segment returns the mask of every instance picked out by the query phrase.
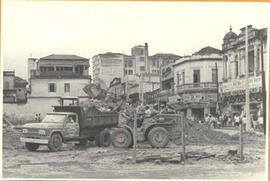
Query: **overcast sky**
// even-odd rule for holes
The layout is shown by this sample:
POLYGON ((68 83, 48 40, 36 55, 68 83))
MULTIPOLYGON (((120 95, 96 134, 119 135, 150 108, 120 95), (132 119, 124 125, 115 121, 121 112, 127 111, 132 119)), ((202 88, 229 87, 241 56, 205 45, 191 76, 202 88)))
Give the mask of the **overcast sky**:
POLYGON ((27 60, 30 56, 38 58, 52 54, 75 54, 87 58, 91 58, 98 53, 115 52, 130 54, 131 47, 148 42, 150 55, 157 53, 172 53, 183 56, 191 54, 206 46, 210 46, 221 49, 221 46, 224 36, 229 30, 231 24, 234 32, 238 34, 241 28, 250 24, 257 28, 269 27, 270 3, 193 3, 171 2, 77 2, 70 1, 58 2, 55 1, 51 2, 42 1, 38 2, 28 1, 8 1, 2 1, 2 59, 4 62, 4 70, 16 70, 16 75, 27 78, 27 60))

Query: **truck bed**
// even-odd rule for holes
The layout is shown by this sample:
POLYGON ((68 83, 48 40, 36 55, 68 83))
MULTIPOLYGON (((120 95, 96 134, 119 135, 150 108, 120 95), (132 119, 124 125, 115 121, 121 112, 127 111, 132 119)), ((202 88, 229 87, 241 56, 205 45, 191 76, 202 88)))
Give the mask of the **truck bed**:
POLYGON ((92 107, 85 107, 83 108, 79 106, 53 106, 56 113, 57 112, 73 112, 78 114, 79 122, 81 129, 87 128, 104 127, 113 127, 118 125, 118 120, 119 116, 118 113, 114 112, 102 112, 97 109, 98 108, 92 107))

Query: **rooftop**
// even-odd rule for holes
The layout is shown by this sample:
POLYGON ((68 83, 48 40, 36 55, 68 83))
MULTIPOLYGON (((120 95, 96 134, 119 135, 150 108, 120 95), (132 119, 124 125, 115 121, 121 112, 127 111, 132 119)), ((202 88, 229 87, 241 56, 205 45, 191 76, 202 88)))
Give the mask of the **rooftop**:
POLYGON ((223 52, 221 50, 214 48, 210 46, 206 46, 208 47, 205 47, 201 49, 197 52, 196 52, 192 55, 207 55, 216 54, 220 54, 223 52))
POLYGON ((124 56, 129 56, 122 53, 118 53, 108 52, 107 53, 99 54, 97 55, 105 58, 109 57, 113 57, 124 56))
POLYGON ((181 58, 181 56, 175 54, 169 53, 159 53, 152 55, 153 58, 157 58, 168 59, 174 59, 175 60, 181 58))
POLYGON ((61 54, 51 54, 51 55, 44 57, 40 58, 40 60, 81 60, 88 61, 88 59, 86 58, 75 55, 61 54))

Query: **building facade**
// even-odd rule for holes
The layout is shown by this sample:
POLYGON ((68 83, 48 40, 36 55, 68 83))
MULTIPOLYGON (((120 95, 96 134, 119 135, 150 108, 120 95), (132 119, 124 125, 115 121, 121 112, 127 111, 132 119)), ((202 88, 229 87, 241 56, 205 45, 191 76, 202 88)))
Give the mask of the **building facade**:
MULTIPOLYGON (((226 33, 223 39, 222 49, 224 54, 224 79, 223 83, 220 87, 222 102, 224 109, 227 108, 224 111, 235 113, 239 113, 242 111, 245 104, 245 77, 246 73, 245 66, 246 59, 245 58, 245 40, 246 32, 244 27, 238 35, 232 31, 232 28, 230 28, 230 32, 226 33)), ((248 28, 248 70, 249 78, 250 100, 250 109, 252 114, 256 114, 261 106, 263 97, 262 94, 262 71, 266 71, 267 64, 268 60, 267 53, 267 28, 259 29, 254 28, 250 25, 248 28), (264 64, 262 67, 262 59, 264 59, 264 64)))
POLYGON ((216 115, 216 108, 218 91, 217 87, 218 83, 222 82, 223 70, 223 65, 222 52, 219 50, 208 46, 195 53, 191 56, 183 57, 176 61, 173 66, 174 70, 174 84, 175 92, 179 97, 178 109, 184 111, 188 117, 192 115, 198 119, 203 119, 206 114, 216 115))
MULTIPOLYGON (((111 81, 115 78, 121 78, 122 83, 127 87, 126 90, 129 90, 129 87, 133 87, 139 84, 139 76, 142 75, 153 76, 153 80, 160 75, 160 65, 171 63, 180 58, 180 56, 172 54, 159 53, 149 57, 149 53, 148 42, 143 45, 138 45, 131 48, 131 55, 127 55, 119 53, 111 53, 109 52, 105 54, 99 54, 93 57, 93 78, 94 82, 102 80, 105 81, 107 86, 109 87, 111 81)), ((155 80, 152 84, 156 84, 155 80)))
POLYGON ((6 103, 26 103, 27 101, 27 88, 26 90, 27 81, 17 76, 15 76, 15 71, 4 71, 3 74, 3 102, 6 103))
POLYGON ((38 59, 29 58, 28 62, 29 80, 29 98, 57 98, 61 96, 75 96, 81 98, 87 98, 87 94, 83 91, 83 87, 90 83, 91 80, 89 74, 89 59, 88 59, 74 55, 51 55, 38 59))
POLYGON ((96 83, 96 82, 101 80, 105 82, 106 86, 109 87, 111 81, 112 81, 114 77, 123 77, 124 75, 124 58, 126 55, 120 53, 116 53, 106 52, 108 53, 95 55, 92 59, 93 65, 93 82, 96 83))

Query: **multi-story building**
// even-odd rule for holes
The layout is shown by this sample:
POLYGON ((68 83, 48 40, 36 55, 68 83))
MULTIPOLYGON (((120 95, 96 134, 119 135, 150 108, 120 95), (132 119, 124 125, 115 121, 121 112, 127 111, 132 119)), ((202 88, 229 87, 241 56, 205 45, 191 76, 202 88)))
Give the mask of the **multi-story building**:
POLYGON ((119 53, 113 53, 99 54, 93 57, 93 78, 94 82, 101 80, 105 81, 107 86, 109 87, 111 81, 116 77, 121 78, 122 82, 127 85, 128 88, 131 83, 132 87, 134 83, 138 85, 138 75, 145 74, 152 75, 155 77, 159 75, 160 71, 160 67, 161 65, 170 63, 175 61, 175 60, 180 58, 180 56, 172 54, 166 54, 162 53, 156 54, 152 56, 149 56, 148 44, 146 42, 145 45, 141 45, 135 46, 131 48, 131 56, 119 53))
POLYGON ((75 96, 81 98, 87 98, 87 94, 83 91, 83 87, 90 83, 89 68, 89 59, 88 59, 74 55, 53 55, 55 54, 38 59, 29 58, 28 62, 29 80, 29 98, 44 98, 50 99, 57 98, 61 96, 75 96))
POLYGON ((6 103, 26 103, 27 101, 27 88, 26 90, 27 81, 17 76, 15 76, 15 72, 13 71, 4 71, 3 74, 3 102, 6 103))
MULTIPOLYGON (((233 112, 241 112, 245 103, 245 49, 245 40, 246 32, 244 27, 238 35, 232 31, 232 28, 230 28, 230 32, 226 33, 223 39, 222 49, 224 54, 224 81, 220 88, 221 96, 224 109, 227 109, 223 111, 233 112)), ((269 61, 267 55, 267 28, 259 29, 254 28, 250 25, 248 28, 248 71, 249 77, 250 99, 250 107, 252 113, 256 113, 260 107, 262 103, 263 96, 262 95, 262 71, 266 71, 267 63, 269 61), (262 70, 262 57, 264 60, 264 70, 262 70)))
POLYGON ((223 69, 223 65, 222 52, 219 50, 208 46, 195 53, 191 56, 183 57, 176 61, 173 66, 174 70, 174 81, 175 91, 179 96, 180 100, 178 109, 184 111, 188 117, 192 115, 198 119, 203 119, 205 114, 216 114, 217 92, 217 82, 222 82, 223 69))
MULTIPOLYGON (((127 67, 126 71, 124 71, 124 65, 125 63, 124 58, 126 55, 120 53, 116 53, 106 52, 108 53, 95 55, 92 59, 93 63, 93 82, 96 83, 96 82, 101 80, 105 82, 106 86, 109 87, 111 81, 116 77, 122 77, 124 76, 124 72, 130 73, 130 69, 127 69, 130 67, 127 67)), ((132 66, 134 65, 131 62, 132 66)), ((129 58, 128 61, 130 60, 129 58)))

